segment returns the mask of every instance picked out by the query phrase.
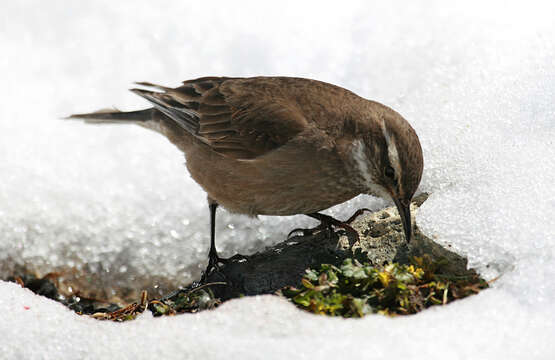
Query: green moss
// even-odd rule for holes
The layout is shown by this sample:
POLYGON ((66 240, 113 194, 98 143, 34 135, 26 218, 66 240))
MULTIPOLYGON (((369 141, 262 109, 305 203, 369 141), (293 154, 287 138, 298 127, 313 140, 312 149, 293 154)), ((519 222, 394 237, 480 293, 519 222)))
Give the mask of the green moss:
POLYGON ((361 317, 372 312, 388 315, 414 314, 432 305, 441 305, 476 293, 488 286, 487 282, 475 275, 460 277, 449 277, 437 272, 442 262, 432 262, 429 257, 411 258, 412 265, 393 263, 377 267, 347 258, 340 267, 322 263, 319 270, 308 269, 302 280, 300 288, 287 287, 281 290, 281 294, 289 299, 300 308, 318 314, 348 317, 361 317))

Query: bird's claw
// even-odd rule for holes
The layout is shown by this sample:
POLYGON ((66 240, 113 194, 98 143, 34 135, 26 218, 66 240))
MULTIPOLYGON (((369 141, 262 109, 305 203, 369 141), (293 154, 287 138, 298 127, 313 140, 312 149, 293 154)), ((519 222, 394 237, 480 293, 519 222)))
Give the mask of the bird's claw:
POLYGON ((357 210, 351 216, 351 217, 344 222, 347 224, 351 224, 354 220, 365 212, 371 212, 371 210, 367 208, 362 208, 357 210))
POLYGON ((322 229, 321 225, 318 226, 310 229, 296 228, 289 232, 289 234, 287 236, 287 240, 288 240, 292 237, 298 233, 303 237, 309 236, 314 234, 322 229))
POLYGON ((303 236, 307 236, 312 235, 320 231, 325 230, 332 232, 334 227, 342 228, 348 233, 352 235, 358 242, 359 236, 357 231, 353 227, 349 225, 354 219, 364 212, 371 210, 365 209, 359 209, 345 222, 338 220, 330 216, 318 213, 308 214, 309 216, 319 220, 321 223, 317 227, 309 229, 305 229, 297 228, 293 230, 288 234, 287 239, 290 239, 292 235, 298 232, 301 232, 303 236))
MULTIPOLYGON (((206 269, 202 273, 201 277, 200 284, 204 284, 207 280, 208 276, 216 272, 221 273, 222 266, 235 261, 240 262, 247 261, 248 258, 240 254, 236 254, 229 258, 220 258, 217 254, 209 253, 209 261, 206 269)), ((224 277, 226 275, 222 274, 224 277)))

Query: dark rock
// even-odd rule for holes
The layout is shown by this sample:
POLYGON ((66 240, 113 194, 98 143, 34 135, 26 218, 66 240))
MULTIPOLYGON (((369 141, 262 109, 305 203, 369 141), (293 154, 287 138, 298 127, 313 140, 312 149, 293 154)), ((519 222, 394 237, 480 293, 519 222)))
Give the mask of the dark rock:
MULTIPOLYGON (((223 287, 221 284, 210 286, 216 297, 225 300, 245 295, 253 295, 273 293, 285 286, 298 286, 306 270, 312 267, 317 269, 321 263, 340 265, 346 257, 354 257, 360 261, 370 262, 376 266, 389 262, 409 263, 411 257, 427 255, 434 261, 440 261, 443 265, 437 272, 452 275, 474 274, 473 270, 466 270, 467 260, 435 243, 420 232, 415 225, 414 236, 410 244, 406 243, 397 211, 393 206, 380 211, 361 216, 350 225, 360 233, 360 241, 341 230, 336 232, 323 231, 309 236, 297 236, 253 255, 247 256, 243 259, 226 263, 218 272, 214 272, 207 277, 207 282, 227 282, 223 287)), ((417 206, 425 201, 427 194, 421 194, 413 204, 413 211, 417 212, 417 206)))

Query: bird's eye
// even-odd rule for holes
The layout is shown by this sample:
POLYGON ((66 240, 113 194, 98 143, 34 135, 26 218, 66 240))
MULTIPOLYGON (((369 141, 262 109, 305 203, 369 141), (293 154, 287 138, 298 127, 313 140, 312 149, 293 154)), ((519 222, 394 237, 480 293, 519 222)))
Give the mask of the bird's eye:
POLYGON ((390 166, 387 166, 385 169, 385 174, 388 178, 393 179, 395 175, 394 169, 390 166))

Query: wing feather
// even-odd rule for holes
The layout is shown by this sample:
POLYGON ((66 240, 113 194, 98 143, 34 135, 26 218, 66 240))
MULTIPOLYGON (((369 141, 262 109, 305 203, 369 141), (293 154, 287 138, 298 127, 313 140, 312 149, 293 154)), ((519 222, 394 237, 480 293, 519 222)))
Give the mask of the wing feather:
POLYGON ((253 159, 282 146, 306 128, 307 122, 302 113, 295 103, 279 92, 261 89, 252 79, 206 77, 187 81, 177 88, 170 88, 145 82, 137 84, 160 90, 156 91, 137 89, 132 89, 132 91, 148 100, 159 110, 173 120, 185 130, 223 155, 239 159, 253 159))

